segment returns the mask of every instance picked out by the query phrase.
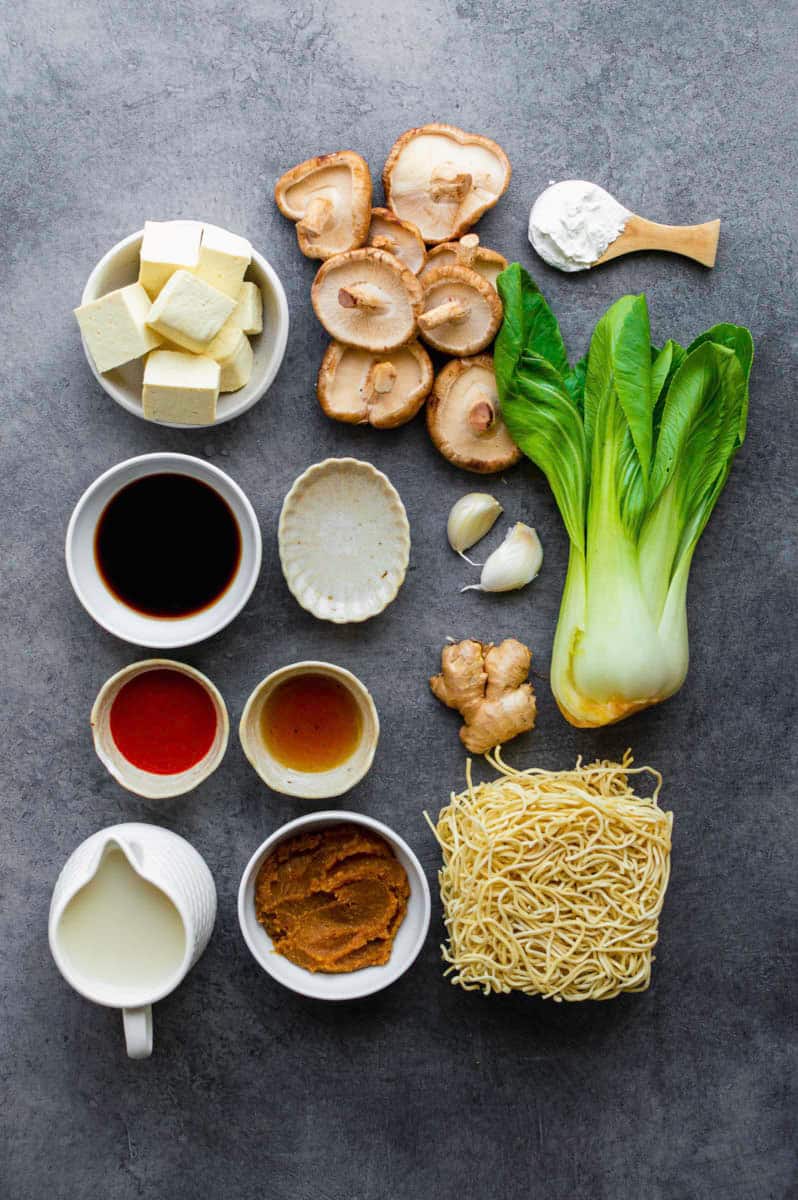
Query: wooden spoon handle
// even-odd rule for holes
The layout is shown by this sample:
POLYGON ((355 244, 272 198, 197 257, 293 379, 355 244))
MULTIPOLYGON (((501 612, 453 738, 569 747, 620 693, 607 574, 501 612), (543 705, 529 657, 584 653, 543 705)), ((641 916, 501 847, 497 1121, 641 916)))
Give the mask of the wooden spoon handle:
POLYGON ((720 219, 697 225, 674 226, 656 223, 631 213, 623 231, 592 266, 600 265, 625 254, 645 250, 660 250, 682 255, 710 268, 715 264, 720 227, 720 219))

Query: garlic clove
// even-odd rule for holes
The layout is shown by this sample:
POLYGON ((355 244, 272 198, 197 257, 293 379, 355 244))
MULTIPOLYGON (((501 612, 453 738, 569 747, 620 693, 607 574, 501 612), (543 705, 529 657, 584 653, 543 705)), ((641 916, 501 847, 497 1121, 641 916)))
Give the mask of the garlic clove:
POLYGON ((502 506, 493 496, 485 493, 469 493, 460 498, 452 507, 447 521, 447 535, 451 548, 464 557, 463 552, 483 538, 492 527, 503 511, 502 506))
POLYGON ((543 559, 543 551, 536 530, 519 522, 510 529, 501 545, 488 557, 482 569, 480 583, 460 590, 477 590, 488 592, 503 592, 518 589, 525 586, 538 575, 543 559))

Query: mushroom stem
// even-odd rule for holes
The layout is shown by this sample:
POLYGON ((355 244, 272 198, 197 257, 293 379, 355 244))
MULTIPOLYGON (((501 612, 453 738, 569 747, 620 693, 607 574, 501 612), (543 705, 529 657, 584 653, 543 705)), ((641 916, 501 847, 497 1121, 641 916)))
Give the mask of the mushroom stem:
POLYGON ((384 312, 388 306, 378 290, 366 284, 353 284, 347 287, 340 288, 338 292, 338 302, 341 307, 349 309, 357 308, 375 312, 384 312))
POLYGON ((305 214, 297 224, 299 229, 308 237, 318 237, 328 227, 333 215, 333 205, 331 199, 321 196, 315 196, 310 201, 306 210, 305 214))
POLYGON ((369 244, 374 247, 390 253, 395 253, 398 247, 397 240, 386 235, 378 234, 372 237, 369 244))
POLYGON ((475 434, 480 435, 488 433, 494 425, 496 418, 496 412, 493 404, 486 394, 480 393, 479 397, 470 408, 468 415, 468 423, 475 434))
POLYGON ((475 234, 466 234, 457 244, 457 260, 463 267, 472 268, 475 262, 477 249, 479 245, 479 236, 475 234))
POLYGON ((451 166, 443 165, 433 170, 430 181, 430 193, 432 200, 436 203, 443 200, 461 202, 471 188, 472 182, 472 176, 468 173, 459 173, 451 166))
POLYGON ((426 331, 434 329, 441 325, 448 323, 458 323, 464 320, 470 313, 470 306, 461 300, 451 299, 419 315, 418 323, 421 328, 426 331))
POLYGON ((397 378, 397 368, 389 361, 374 363, 368 373, 366 381, 366 391, 369 396, 378 396, 390 393, 397 378))

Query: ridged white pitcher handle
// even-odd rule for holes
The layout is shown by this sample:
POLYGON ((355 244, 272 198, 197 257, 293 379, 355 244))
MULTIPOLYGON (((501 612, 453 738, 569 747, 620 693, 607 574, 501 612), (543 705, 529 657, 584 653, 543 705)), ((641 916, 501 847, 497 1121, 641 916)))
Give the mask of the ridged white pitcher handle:
POLYGON ((136 1008, 125 1008, 122 1012, 127 1054, 131 1059, 143 1059, 151 1056, 153 1049, 153 1025, 151 1004, 136 1008))

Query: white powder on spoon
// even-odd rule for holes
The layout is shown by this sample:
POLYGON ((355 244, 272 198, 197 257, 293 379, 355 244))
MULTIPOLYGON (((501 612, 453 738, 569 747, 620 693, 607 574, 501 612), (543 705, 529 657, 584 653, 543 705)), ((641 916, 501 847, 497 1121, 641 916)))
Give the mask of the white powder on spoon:
POLYGON ((590 182, 579 180, 566 180, 552 184, 539 195, 532 208, 529 221, 529 239, 537 253, 550 265, 566 272, 571 272, 586 269, 598 259, 623 230, 631 213, 604 189, 590 182))

